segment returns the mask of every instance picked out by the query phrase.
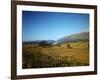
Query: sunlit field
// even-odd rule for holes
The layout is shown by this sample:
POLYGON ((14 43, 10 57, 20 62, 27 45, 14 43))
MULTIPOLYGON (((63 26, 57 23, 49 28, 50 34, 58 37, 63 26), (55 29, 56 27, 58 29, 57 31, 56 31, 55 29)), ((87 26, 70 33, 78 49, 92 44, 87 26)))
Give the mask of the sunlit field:
POLYGON ((22 67, 25 68, 41 68, 56 67, 67 67, 82 66, 88 66, 89 64, 89 42, 87 41, 81 41, 79 42, 74 42, 66 43, 62 43, 58 45, 56 44, 49 46, 45 45, 47 46, 43 46, 32 44, 23 44, 23 54, 21 55, 23 55, 22 59, 23 57, 22 63, 23 63, 22 67))

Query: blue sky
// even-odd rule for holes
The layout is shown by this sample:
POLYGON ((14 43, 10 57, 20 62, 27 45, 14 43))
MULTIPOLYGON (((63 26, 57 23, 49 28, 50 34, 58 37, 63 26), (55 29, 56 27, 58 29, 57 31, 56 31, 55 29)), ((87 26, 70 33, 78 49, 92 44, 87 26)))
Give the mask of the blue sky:
POLYGON ((60 38, 67 36, 71 34, 77 33, 85 30, 89 30, 89 14, 85 14, 73 13, 69 13, 53 12, 41 12, 37 11, 39 12, 33 11, 22 11, 22 29, 23 41, 28 41, 43 40, 58 40, 60 38))

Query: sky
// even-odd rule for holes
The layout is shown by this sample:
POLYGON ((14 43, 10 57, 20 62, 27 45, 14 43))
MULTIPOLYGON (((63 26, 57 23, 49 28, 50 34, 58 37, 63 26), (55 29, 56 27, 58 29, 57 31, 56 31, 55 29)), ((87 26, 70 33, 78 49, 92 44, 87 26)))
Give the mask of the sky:
POLYGON ((72 13, 56 12, 48 12, 32 11, 22 11, 22 31, 23 41, 28 41, 43 40, 57 40, 63 37, 76 33, 87 30, 89 30, 89 14, 76 13, 72 13))

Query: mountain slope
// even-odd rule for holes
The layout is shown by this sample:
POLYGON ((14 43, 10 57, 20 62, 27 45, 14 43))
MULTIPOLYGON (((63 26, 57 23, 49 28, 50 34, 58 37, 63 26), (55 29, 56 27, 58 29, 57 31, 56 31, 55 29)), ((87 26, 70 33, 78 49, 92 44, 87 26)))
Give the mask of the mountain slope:
POLYGON ((58 39, 60 40, 57 40, 57 43, 70 42, 80 41, 89 40, 89 32, 82 32, 74 34, 58 39))

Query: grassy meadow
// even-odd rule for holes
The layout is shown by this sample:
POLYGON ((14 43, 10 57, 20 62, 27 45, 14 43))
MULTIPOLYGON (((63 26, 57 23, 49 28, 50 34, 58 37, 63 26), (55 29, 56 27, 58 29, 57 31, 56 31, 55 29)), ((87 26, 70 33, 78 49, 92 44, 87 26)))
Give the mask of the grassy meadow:
POLYGON ((22 67, 25 68, 41 68, 56 67, 67 67, 82 66, 88 66, 89 64, 89 42, 87 41, 81 41, 77 42, 63 43, 62 43, 58 45, 54 44, 56 45, 48 46, 43 46, 32 44, 23 44, 23 51, 22 64, 23 62, 22 67))

